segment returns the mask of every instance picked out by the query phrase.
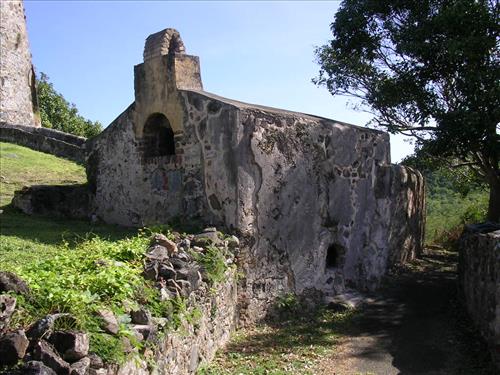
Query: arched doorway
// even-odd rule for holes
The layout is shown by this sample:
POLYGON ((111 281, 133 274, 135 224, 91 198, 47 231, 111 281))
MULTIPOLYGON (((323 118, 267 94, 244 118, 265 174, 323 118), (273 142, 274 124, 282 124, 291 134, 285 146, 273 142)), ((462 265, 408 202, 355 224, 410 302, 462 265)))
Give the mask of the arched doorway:
POLYGON ((166 116, 160 113, 155 113, 149 116, 144 126, 143 135, 143 148, 145 157, 154 157, 170 155, 175 155, 175 148, 174 133, 166 116))

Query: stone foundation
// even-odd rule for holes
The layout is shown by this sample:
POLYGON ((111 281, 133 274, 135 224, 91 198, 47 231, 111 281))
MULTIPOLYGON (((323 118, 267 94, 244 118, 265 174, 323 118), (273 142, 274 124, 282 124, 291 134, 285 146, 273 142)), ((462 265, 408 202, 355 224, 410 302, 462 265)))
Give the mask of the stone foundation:
POLYGON ((89 210, 90 204, 90 195, 87 185, 48 186, 36 186, 26 187, 22 190, 16 191, 12 203, 13 206, 30 215, 35 214, 77 219, 88 219, 91 214, 89 210))
POLYGON ((481 334, 485 338, 489 345, 496 364, 500 369, 500 227, 497 223, 496 227, 485 225, 470 225, 466 227, 459 242, 459 280, 461 292, 468 312, 481 334))

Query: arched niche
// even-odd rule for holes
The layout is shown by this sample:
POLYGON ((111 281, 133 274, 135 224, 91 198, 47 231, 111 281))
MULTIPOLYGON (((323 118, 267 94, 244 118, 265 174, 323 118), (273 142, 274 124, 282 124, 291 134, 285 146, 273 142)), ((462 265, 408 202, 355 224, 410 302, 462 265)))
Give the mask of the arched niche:
POLYGON ((145 157, 156 157, 170 155, 175 155, 175 146, 174 133, 166 116, 161 113, 152 113, 147 119, 143 127, 142 146, 145 157))

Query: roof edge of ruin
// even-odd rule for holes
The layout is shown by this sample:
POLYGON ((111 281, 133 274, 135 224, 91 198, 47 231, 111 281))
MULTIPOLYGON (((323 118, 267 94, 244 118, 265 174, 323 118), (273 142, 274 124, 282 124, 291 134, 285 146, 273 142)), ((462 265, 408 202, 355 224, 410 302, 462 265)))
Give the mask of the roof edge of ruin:
POLYGON ((205 91, 201 90, 179 89, 180 92, 186 92, 198 94, 214 100, 217 100, 227 105, 229 105, 242 110, 246 109, 253 110, 258 110, 275 114, 302 117, 317 120, 326 121, 330 123, 337 124, 360 129, 360 130, 372 132, 379 134, 388 134, 388 132, 382 130, 374 129, 337 120, 307 113, 282 109, 278 108, 244 102, 227 98, 205 91))

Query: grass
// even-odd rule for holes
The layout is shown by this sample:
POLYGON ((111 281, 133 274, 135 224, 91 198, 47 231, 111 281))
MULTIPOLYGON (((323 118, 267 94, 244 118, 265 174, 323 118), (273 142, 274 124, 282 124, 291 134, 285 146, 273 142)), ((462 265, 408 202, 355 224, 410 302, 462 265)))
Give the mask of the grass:
POLYGON ((448 189, 433 189, 434 191, 428 192, 427 197, 426 238, 426 243, 430 244, 442 242, 444 238, 453 232, 461 233, 461 229, 464 224, 483 221, 486 216, 489 195, 487 191, 479 189, 470 192, 465 196, 448 189))
POLYGON ((232 338, 230 343, 224 350, 219 352, 211 365, 202 368, 198 371, 199 375, 245 374, 268 375, 303 374, 314 374, 316 365, 319 360, 335 351, 336 345, 352 323, 355 313, 351 311, 340 313, 329 310, 323 306, 317 309, 306 311, 303 306, 297 305, 292 313, 285 314, 289 319, 278 318, 259 324, 255 327, 238 331, 232 338))
POLYGON ((34 151, 24 147, 8 143, 0 142, 0 207, 10 203, 15 190, 19 190, 24 186, 28 186, 40 184, 78 184, 87 182, 84 168, 78 164, 58 158, 54 156, 34 151))
MULTIPOLYGON (((91 351, 95 352, 108 362, 122 362, 126 356, 123 339, 127 338, 139 350, 144 349, 131 332, 126 311, 139 305, 146 306, 154 316, 170 318, 165 330, 174 329, 180 325, 183 316, 187 319, 195 319, 196 309, 192 311, 180 297, 161 302, 158 290, 141 275, 143 267, 142 260, 151 235, 151 230, 133 230, 105 224, 94 224, 84 221, 25 215, 9 205, 15 191, 26 185, 85 183, 85 174, 83 168, 77 164, 15 145, 0 143, 2 211, 0 215, 0 270, 14 272, 26 281, 31 291, 29 297, 17 296, 17 308, 10 324, 10 329, 25 328, 38 319, 50 313, 63 312, 72 314, 73 319, 60 323, 64 327, 84 330, 91 335, 91 351), (113 311, 120 321, 119 335, 109 335, 102 330, 96 311, 104 308, 113 311)), ((165 227, 159 228, 167 235, 171 234, 165 227)))
POLYGON ((0 262, 2 268, 15 264, 27 264, 51 258, 55 254, 59 251, 59 245, 67 243, 75 245, 91 235, 95 235, 112 240, 118 240, 135 233, 134 231, 113 225, 95 224, 85 221, 25 215, 9 206, 15 191, 25 186, 41 184, 53 184, 58 185, 78 183, 84 183, 86 179, 84 168, 75 163, 17 145, 0 142, 0 182, 1 208, 3 212, 0 216, 0 233, 1 237, 0 252, 0 262))

